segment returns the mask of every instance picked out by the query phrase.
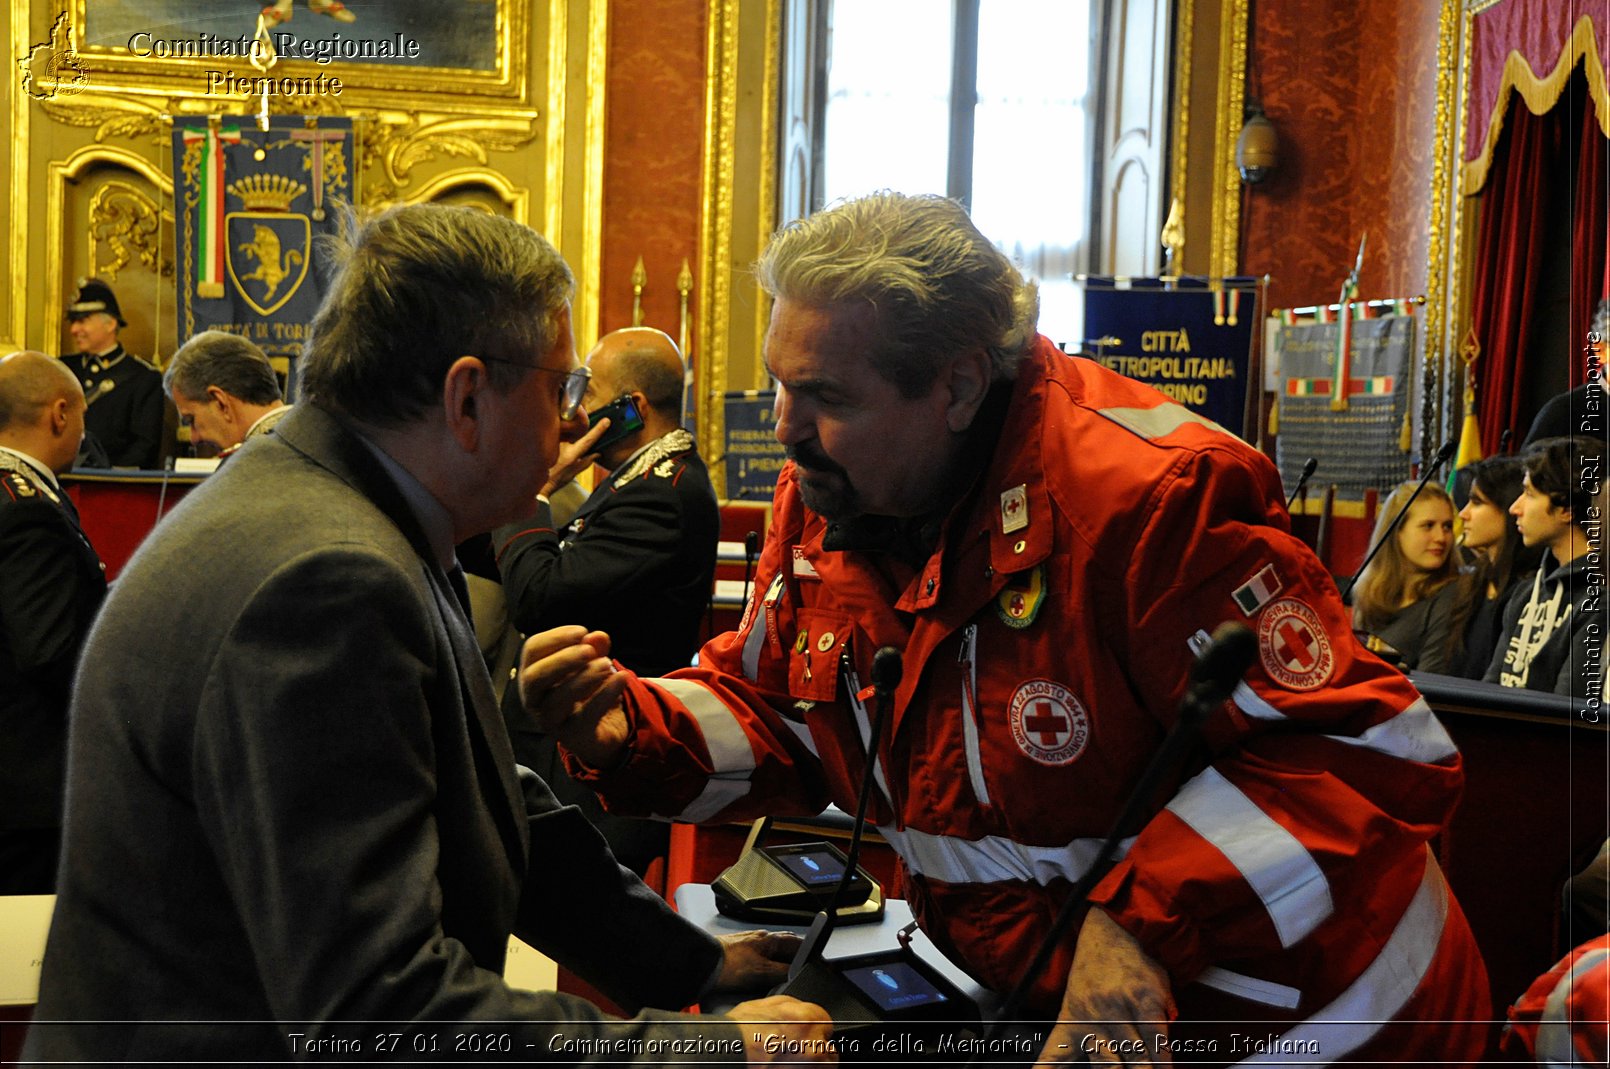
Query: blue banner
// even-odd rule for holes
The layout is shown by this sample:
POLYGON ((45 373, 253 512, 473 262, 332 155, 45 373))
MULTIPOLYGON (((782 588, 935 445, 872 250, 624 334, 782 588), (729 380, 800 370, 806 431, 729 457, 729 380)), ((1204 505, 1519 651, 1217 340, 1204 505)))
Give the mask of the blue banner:
POLYGON ((173 132, 179 343, 204 330, 220 330, 245 336, 267 352, 279 370, 294 379, 294 364, 307 335, 307 326, 324 296, 325 274, 320 268, 321 236, 337 232, 337 203, 355 201, 352 120, 328 117, 274 116, 265 132, 250 117, 176 117, 173 132))
POLYGON ((1153 387, 1181 405, 1239 435, 1246 436, 1250 397, 1258 388, 1249 375, 1254 328, 1261 321, 1256 278, 1226 278, 1219 289, 1210 289, 1206 278, 1183 278, 1166 283, 1153 277, 1122 280, 1091 278, 1086 281, 1084 351, 1104 366, 1153 387))
POLYGON ((771 502, 779 474, 786 460, 785 448, 775 437, 775 391, 731 391, 724 394, 725 428, 725 491, 728 500, 771 502))

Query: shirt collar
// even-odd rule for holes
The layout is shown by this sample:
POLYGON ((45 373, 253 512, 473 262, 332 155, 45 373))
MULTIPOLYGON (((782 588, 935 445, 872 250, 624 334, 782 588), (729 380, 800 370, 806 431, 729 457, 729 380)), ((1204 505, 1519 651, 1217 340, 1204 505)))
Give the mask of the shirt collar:
POLYGON ((451 572, 457 563, 451 515, 411 472, 357 430, 349 426, 355 435, 373 454, 394 481, 424 533, 435 558, 445 572, 451 572))
POLYGON ((54 473, 44 464, 36 458, 20 450, 6 446, 0 445, 0 451, 20 459, 37 472, 54 488, 59 488, 59 483, 54 473))
POLYGON ((245 437, 250 438, 256 433, 259 427, 267 420, 280 414, 280 410, 285 406, 281 405, 269 410, 255 420, 249 427, 246 433, 245 437))

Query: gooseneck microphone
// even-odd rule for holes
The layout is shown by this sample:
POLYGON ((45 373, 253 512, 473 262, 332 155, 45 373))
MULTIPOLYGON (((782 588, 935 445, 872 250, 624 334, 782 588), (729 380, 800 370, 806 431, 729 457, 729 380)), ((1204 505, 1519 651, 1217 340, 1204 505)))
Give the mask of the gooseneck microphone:
POLYGON ((1257 641, 1252 631, 1242 624, 1227 622, 1220 625, 1193 662, 1175 723, 1147 764, 1094 860, 1075 884, 1035 956, 995 1018, 979 1051, 987 1050, 1002 1028, 1015 1017, 1035 982, 1085 906, 1094 887, 1111 869, 1119 843, 1139 830, 1164 777, 1175 770, 1196 740, 1204 720, 1232 694, 1257 655, 1257 641))
POLYGON ((760 537, 757 531, 751 530, 746 533, 744 542, 745 548, 745 565, 742 603, 747 606, 749 598, 753 572, 759 549, 760 537))
POLYGON ((851 837, 843 873, 825 909, 817 913, 790 966, 788 977, 793 981, 810 964, 821 957, 828 939, 836 925, 839 908, 856 874, 860 847, 864 836, 865 818, 884 722, 903 674, 902 652, 891 646, 883 646, 875 652, 871 670, 874 693, 874 710, 870 725, 866 761, 859 787, 851 837))
POLYGON ((1318 461, 1316 457, 1308 457, 1302 469, 1299 480, 1287 500, 1286 505, 1289 513, 1292 504, 1303 490, 1317 469, 1318 461))
POLYGON ((1341 592, 1342 600, 1346 602, 1361 575, 1382 547, 1393 535, 1422 491, 1437 471, 1452 458, 1457 447, 1457 441, 1451 438, 1443 445, 1409 497, 1400 508, 1380 537, 1370 549, 1363 561, 1341 592))

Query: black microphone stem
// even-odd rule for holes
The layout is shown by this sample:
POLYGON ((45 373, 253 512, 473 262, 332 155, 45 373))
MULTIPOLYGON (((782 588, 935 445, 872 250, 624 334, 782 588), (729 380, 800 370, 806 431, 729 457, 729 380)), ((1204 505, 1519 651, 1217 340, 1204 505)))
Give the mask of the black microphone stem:
POLYGON ((1317 469, 1318 461, 1316 457, 1309 457, 1306 461, 1300 475, 1298 482, 1287 500, 1286 505, 1289 513, 1292 504, 1303 490, 1317 469))
POLYGON ((1389 539, 1406 516, 1411 506, 1439 468, 1451 458, 1456 448, 1457 441, 1450 439, 1440 450, 1405 503, 1401 507, 1381 536, 1370 549, 1364 560, 1341 593, 1342 600, 1346 602, 1351 592, 1364 571, 1375 556, 1389 539))
POLYGON ((901 654, 897 648, 885 646, 879 649, 874 657, 872 668, 875 701, 866 748, 866 764, 860 781, 850 843, 844 871, 824 911, 818 912, 789 968, 790 981, 812 960, 821 954, 836 925, 840 904, 855 878, 861 842, 864 837, 866 811, 872 786, 883 726, 902 674, 901 654))

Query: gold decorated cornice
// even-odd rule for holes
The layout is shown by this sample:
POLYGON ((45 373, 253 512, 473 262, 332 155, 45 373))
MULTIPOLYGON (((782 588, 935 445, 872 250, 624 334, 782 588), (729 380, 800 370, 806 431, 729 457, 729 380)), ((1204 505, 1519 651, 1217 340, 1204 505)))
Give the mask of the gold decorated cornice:
POLYGON ((493 152, 514 152, 536 138, 535 120, 529 117, 506 116, 476 119, 387 112, 370 116, 353 115, 361 125, 358 152, 364 177, 363 206, 376 209, 401 199, 416 201, 422 198, 417 192, 405 192, 415 168, 427 161, 444 157, 468 160, 483 167, 489 163, 493 152))
POLYGON ((487 189, 494 193, 509 210, 510 217, 523 224, 528 224, 530 194, 528 190, 516 186, 504 175, 493 169, 483 167, 454 170, 436 176, 413 190, 408 199, 408 203, 428 203, 440 199, 456 190, 467 189, 487 189))
MULTIPOLYGON (((321 74, 342 79, 342 104, 348 108, 418 106, 438 111, 480 114, 508 107, 528 107, 531 6, 541 0, 496 0, 494 52, 490 69, 435 68, 373 62, 335 62, 323 64, 303 59, 283 59, 273 67, 273 77, 314 78, 321 74)), ((124 93, 206 97, 206 71, 224 69, 246 78, 257 74, 246 57, 163 58, 134 55, 125 47, 78 46, 85 36, 87 0, 70 0, 66 10, 75 46, 74 55, 91 89, 124 93)), ((25 0, 13 0, 13 6, 26 8, 25 0)))

